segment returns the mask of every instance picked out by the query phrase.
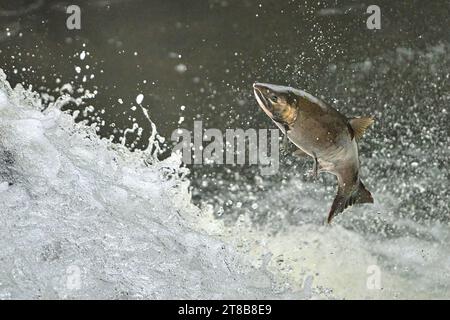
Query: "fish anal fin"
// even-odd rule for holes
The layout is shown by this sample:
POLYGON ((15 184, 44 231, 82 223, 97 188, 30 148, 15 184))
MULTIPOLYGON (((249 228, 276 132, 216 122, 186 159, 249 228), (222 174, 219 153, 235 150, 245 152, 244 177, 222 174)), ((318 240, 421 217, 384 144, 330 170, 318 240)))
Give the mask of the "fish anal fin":
POLYGON ((361 117, 357 118, 353 118, 349 120, 349 123, 354 135, 355 139, 360 139, 363 135, 367 128, 374 123, 374 118, 372 117, 361 117))

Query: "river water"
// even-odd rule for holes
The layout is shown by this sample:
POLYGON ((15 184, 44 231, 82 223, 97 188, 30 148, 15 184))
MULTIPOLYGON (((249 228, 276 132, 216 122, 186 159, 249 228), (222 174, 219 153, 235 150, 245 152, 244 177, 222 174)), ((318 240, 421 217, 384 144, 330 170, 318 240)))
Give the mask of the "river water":
POLYGON ((205 297, 212 291, 219 297, 304 297, 305 279, 311 279, 313 298, 390 298, 449 297, 450 264, 449 239, 449 142, 450 58, 449 3, 445 1, 396 3, 378 1, 382 13, 381 30, 366 29, 366 5, 345 1, 210 1, 189 2, 145 1, 80 1, 83 27, 78 32, 65 28, 65 1, 17 1, 0 5, 0 65, 12 86, 20 83, 39 92, 43 103, 21 101, 22 88, 11 94, 4 79, 1 127, 3 151, 1 168, 2 243, 5 247, 0 285, 1 297, 151 297, 205 297), (179 127, 192 129, 194 120, 202 120, 204 128, 274 128, 255 102, 250 85, 256 81, 293 85, 325 100, 348 116, 375 115, 376 121, 360 143, 363 180, 373 195, 376 204, 350 208, 329 227, 322 225, 335 193, 335 179, 322 174, 316 182, 304 175, 312 164, 287 155, 282 157, 278 175, 261 177, 256 166, 190 166, 187 178, 170 153, 170 134, 179 127), (151 142, 165 150, 158 156, 164 165, 153 159, 148 172, 133 163, 148 157, 155 147, 143 154, 152 133, 152 122, 166 142, 151 142), (67 135, 75 130, 82 135, 95 133, 136 152, 120 150, 119 155, 109 155, 107 146, 91 137, 96 148, 67 135), (217 267, 221 276, 236 279, 230 287, 224 287, 209 273, 201 281, 199 274, 218 261, 225 261, 217 267), (63 281, 74 267, 82 273, 82 289, 71 290, 63 281), (77 121, 84 120, 92 129, 75 128, 70 119, 58 114, 59 109, 76 112, 77 121), (145 264, 166 247, 170 249, 158 270, 145 264), (71 95, 40 118, 35 114, 64 93, 71 95), (366 284, 375 269, 381 276, 381 289, 366 284), (225 260, 217 259, 222 245, 229 251, 225 260), (174 195, 170 183, 183 185, 174 195), (192 258, 201 250, 206 252, 199 261, 192 258), (142 93, 144 110, 135 100, 142 93), (117 167, 111 159, 127 159, 117 167), (84 222, 91 222, 93 230, 83 229, 84 222), (178 284, 166 289, 172 276, 178 284), (122 181, 114 185, 119 170, 122 181), (158 273, 165 275, 157 287, 158 273), (239 284, 248 274, 249 282, 239 284), (33 268, 43 268, 41 275, 33 268))

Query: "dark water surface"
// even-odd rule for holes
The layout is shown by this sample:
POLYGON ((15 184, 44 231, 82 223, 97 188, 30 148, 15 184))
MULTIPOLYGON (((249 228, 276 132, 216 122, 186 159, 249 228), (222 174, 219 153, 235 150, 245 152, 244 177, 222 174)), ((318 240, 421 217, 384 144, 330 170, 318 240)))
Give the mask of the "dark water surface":
MULTIPOLYGON (((133 108, 136 96, 141 93, 160 134, 168 138, 177 127, 193 128, 193 119, 202 120, 205 128, 273 128, 272 124, 256 105, 251 88, 252 82, 259 81, 291 85, 302 89, 331 103, 348 116, 371 114, 378 120, 360 146, 367 184, 374 193, 393 195, 395 202, 384 214, 406 215, 420 220, 435 219, 448 221, 449 142, 450 62, 449 1, 377 1, 382 13, 381 30, 368 30, 366 24, 368 3, 349 1, 139 1, 71 1, 82 8, 82 30, 72 32, 65 27, 67 1, 17 1, 0 1, 0 65, 13 85, 20 83, 48 93, 68 82, 99 92, 97 97, 80 106, 68 105, 69 109, 84 108, 91 103, 95 110, 86 114, 88 121, 101 117, 100 134, 106 137, 114 135, 116 140, 136 121, 144 130, 144 138, 150 133, 150 127, 141 110, 133 108), (81 64, 79 54, 84 50, 90 53, 81 64), (90 66, 78 75, 74 66, 90 66), (82 74, 89 75, 86 84, 82 80, 82 74), (180 117, 186 120, 180 126, 180 117)), ((323 207, 302 209, 295 190, 287 181, 294 179, 307 180, 303 175, 310 165, 288 156, 282 159, 280 174, 262 180, 257 177, 259 170, 253 167, 193 167, 194 200, 213 202, 220 212, 255 212, 258 221, 268 219, 276 211, 285 211, 291 223, 297 224, 308 219, 315 221, 323 218, 334 195, 334 180, 326 175, 303 193, 323 202, 323 207), (252 209, 255 202, 259 204, 258 210, 252 209), (281 191, 286 184, 290 190, 281 191), (312 218, 307 212, 315 212, 312 218)), ((143 148, 147 139, 143 138, 132 146, 143 148)), ((348 224, 358 229, 357 220, 348 224)), ((393 235, 398 231, 386 226, 393 235)), ((128 145, 134 141, 128 136, 128 145)))

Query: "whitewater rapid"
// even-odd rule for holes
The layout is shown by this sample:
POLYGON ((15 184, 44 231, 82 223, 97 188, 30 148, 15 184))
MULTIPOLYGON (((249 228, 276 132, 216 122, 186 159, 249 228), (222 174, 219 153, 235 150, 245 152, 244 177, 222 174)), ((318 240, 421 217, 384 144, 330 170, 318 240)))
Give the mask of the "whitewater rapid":
MULTIPOLYGON (((394 221, 429 235, 419 238, 408 234, 394 238, 378 237, 345 228, 338 223, 328 227, 318 223, 289 226, 275 234, 262 227, 255 227, 245 215, 232 226, 214 218, 211 207, 200 209, 192 204, 187 173, 181 166, 180 157, 175 154, 163 161, 157 161, 152 153, 152 140, 148 150, 132 152, 97 136, 94 127, 76 124, 72 116, 61 111, 56 103, 45 109, 39 95, 19 86, 11 90, 4 73, 0 72, 0 299, 104 298, 125 299, 190 299, 334 298, 339 299, 370 298, 449 298, 450 269, 449 226, 435 221, 425 226, 406 219, 394 221)), ((387 193, 374 191, 378 205, 353 209, 353 215, 372 217, 395 200, 387 193)), ((289 199, 300 193, 306 194, 309 185, 305 182, 292 180, 283 188, 271 193, 270 199, 289 199)), ((324 194, 319 192, 310 199, 302 199, 305 206, 321 210, 324 194)))
POLYGON ((153 156, 145 151, 132 153, 123 147, 99 138, 93 128, 75 124, 71 116, 52 106, 43 111, 39 96, 23 89, 20 85, 13 90, 6 81, 4 73, 0 73, 0 299, 104 298, 125 299, 129 298, 176 299, 247 298, 265 298, 274 296, 271 278, 263 271, 254 271, 232 247, 194 227, 201 215, 200 210, 191 204, 186 180, 178 157, 174 156, 162 162, 152 161, 152 165, 146 165, 153 156))

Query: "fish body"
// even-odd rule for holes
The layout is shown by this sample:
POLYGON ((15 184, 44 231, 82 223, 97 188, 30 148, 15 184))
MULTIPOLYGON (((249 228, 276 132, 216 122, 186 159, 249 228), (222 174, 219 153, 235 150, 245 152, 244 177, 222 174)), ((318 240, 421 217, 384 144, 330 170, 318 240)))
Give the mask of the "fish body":
POLYGON ((295 144, 299 149, 295 154, 300 155, 308 155, 314 159, 313 172, 315 176, 320 172, 328 172, 337 176, 338 188, 337 195, 330 210, 327 221, 331 222, 332 218, 349 206, 358 203, 373 203, 373 199, 370 193, 364 186, 360 178, 360 166, 357 139, 361 138, 366 128, 373 123, 373 119, 368 117, 349 119, 337 110, 311 95, 301 90, 289 87, 260 83, 254 83, 254 93, 259 105, 281 130, 291 142, 295 144))

